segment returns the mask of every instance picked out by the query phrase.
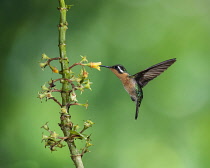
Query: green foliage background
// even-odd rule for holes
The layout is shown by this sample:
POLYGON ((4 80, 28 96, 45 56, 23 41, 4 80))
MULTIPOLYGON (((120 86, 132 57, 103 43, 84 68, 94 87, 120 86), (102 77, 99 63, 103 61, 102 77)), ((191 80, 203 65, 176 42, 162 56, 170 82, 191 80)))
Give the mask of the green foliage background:
MULTIPOLYGON (((159 77, 147 85, 144 89, 144 99, 140 111, 139 120, 134 121, 135 106, 123 88, 120 82, 108 69, 96 70, 89 70, 91 79, 94 84, 91 91, 86 91, 78 100, 83 104, 87 98, 90 105, 87 111, 82 107, 72 107, 71 112, 75 123, 81 123, 88 118, 97 123, 89 131, 92 135, 94 146, 89 149, 93 152, 84 155, 84 163, 86 168, 141 168, 205 168, 210 167, 210 136, 209 132, 210 116, 209 90, 210 80, 210 2, 206 0, 193 1, 183 0, 172 1, 164 0, 92 0, 88 1, 66 1, 67 4, 75 4, 68 14, 69 29, 67 34, 68 54, 71 63, 77 62, 81 55, 87 55, 90 61, 100 61, 105 65, 123 64, 132 75, 152 65, 171 58, 177 58, 177 62, 159 77)), ((50 128, 60 133, 58 125, 59 119, 59 107, 52 101, 41 103, 36 97, 41 85, 52 78, 59 77, 47 69, 43 72, 38 65, 42 52, 51 57, 58 57, 58 35, 57 26, 59 18, 59 14, 56 8, 58 4, 57 0, 52 1, 32 0, 26 1, 20 0, 18 1, 2 1, 0 13, 1 21, 1 38, 0 42, 1 50, 1 81, 0 154, 0 167, 5 168, 60 168, 73 167, 67 148, 51 153, 41 142, 41 135, 43 131, 40 127, 48 120, 50 128)))

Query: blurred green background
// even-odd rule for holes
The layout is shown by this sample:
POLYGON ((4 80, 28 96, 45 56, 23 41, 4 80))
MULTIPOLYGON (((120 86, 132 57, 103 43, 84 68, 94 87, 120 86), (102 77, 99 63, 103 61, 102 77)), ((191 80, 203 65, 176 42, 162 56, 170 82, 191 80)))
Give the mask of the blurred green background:
MULTIPOLYGON (((77 62, 81 55, 87 55, 89 61, 100 61, 105 65, 123 64, 131 74, 133 74, 159 62, 172 58, 177 58, 177 62, 159 77, 147 85, 144 89, 144 96, 138 121, 134 120, 135 106, 117 78, 107 68, 100 71, 88 69, 93 83, 92 90, 84 92, 82 97, 78 96, 78 100, 82 103, 88 99, 89 105, 88 111, 78 106, 71 107, 74 123, 81 123, 88 118, 97 123, 89 131, 92 135, 94 147, 89 148, 92 152, 85 155, 83 159, 86 168, 169 168, 205 168, 210 167, 210 105, 209 100, 210 70, 209 66, 210 60, 210 1, 206 0, 193 1, 185 0, 170 1, 164 0, 111 0, 71 1, 67 0, 66 4, 74 4, 73 8, 68 12, 69 29, 67 34, 68 54, 71 63, 77 62)), ((61 133, 57 124, 59 120, 59 107, 52 101, 40 103, 40 100, 36 98, 41 85, 53 78, 57 79, 58 75, 52 73, 47 67, 44 72, 37 66, 43 52, 52 57, 58 57, 58 35, 57 26, 59 18, 59 13, 56 9, 58 1, 31 0, 27 1, 20 0, 18 1, 2 1, 0 13, 1 21, 1 38, 0 42, 1 50, 1 84, 0 161, 0 168, 61 168, 74 167, 69 157, 68 149, 64 148, 52 153, 41 142, 41 136, 44 131, 40 128, 47 120, 51 129, 61 133)))

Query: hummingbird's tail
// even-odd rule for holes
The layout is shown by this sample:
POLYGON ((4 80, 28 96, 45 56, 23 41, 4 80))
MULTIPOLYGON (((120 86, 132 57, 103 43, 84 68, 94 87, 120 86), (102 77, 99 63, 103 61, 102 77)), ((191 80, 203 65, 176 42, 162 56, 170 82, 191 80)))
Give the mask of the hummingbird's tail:
POLYGON ((137 120, 139 111, 139 109, 141 102, 136 101, 138 102, 136 102, 136 107, 135 120, 137 120))
POLYGON ((143 98, 143 92, 141 88, 141 91, 139 93, 138 98, 136 102, 136 107, 135 120, 137 120, 140 106, 141 104, 141 102, 143 98))

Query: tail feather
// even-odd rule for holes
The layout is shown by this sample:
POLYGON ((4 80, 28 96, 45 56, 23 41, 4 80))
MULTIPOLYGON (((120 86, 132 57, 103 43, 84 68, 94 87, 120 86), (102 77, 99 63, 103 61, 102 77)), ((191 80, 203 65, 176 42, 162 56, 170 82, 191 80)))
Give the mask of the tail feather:
POLYGON ((141 102, 136 101, 138 102, 136 102, 136 107, 135 120, 137 120, 139 111, 139 109, 141 102))
POLYGON ((137 100, 136 101, 136 107, 135 120, 137 120, 140 106, 141 104, 141 102, 143 98, 143 94, 142 89, 139 93, 139 96, 137 100))

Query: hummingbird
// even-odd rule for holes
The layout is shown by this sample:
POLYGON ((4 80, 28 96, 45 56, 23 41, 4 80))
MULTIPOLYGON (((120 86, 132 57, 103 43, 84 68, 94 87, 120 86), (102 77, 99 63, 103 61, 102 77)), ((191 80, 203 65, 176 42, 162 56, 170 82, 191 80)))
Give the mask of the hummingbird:
POLYGON ((147 85, 148 82, 152 80, 158 76, 162 73, 176 61, 176 58, 172 59, 170 59, 154 65, 148 68, 133 75, 131 75, 126 71, 125 67, 119 64, 111 66, 107 66, 101 65, 99 66, 102 67, 109 68, 121 81, 123 85, 125 90, 127 91, 131 98, 131 100, 135 102, 136 103, 136 107, 135 118, 137 120, 140 106, 143 98, 143 93, 142 88, 147 85))

